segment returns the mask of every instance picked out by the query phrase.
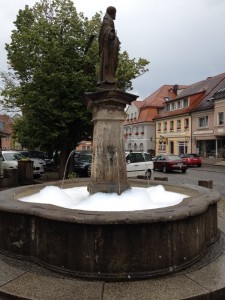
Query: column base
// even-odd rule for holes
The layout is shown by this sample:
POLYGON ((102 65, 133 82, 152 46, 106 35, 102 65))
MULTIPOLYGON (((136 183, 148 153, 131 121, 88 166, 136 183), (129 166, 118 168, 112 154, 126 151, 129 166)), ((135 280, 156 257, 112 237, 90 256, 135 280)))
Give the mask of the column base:
POLYGON ((126 190, 130 189, 130 184, 127 182, 105 182, 99 183, 92 181, 90 181, 87 188, 88 191, 91 195, 99 192, 106 193, 116 193, 119 195, 125 191, 126 190))

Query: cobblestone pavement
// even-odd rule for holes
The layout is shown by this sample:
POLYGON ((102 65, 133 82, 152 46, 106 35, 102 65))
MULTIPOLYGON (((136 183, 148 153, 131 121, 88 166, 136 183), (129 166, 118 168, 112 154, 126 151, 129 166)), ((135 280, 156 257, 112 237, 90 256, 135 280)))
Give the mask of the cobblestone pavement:
POLYGON ((180 184, 187 184, 198 185, 198 181, 201 180, 212 180, 213 182, 213 189, 220 193, 221 196, 225 196, 225 166, 204 165, 200 168, 196 167, 192 167, 188 169, 186 173, 182 173, 178 171, 170 172, 172 173, 167 173, 165 174, 159 171, 154 171, 153 178, 156 177, 168 177, 168 181, 169 183, 180 184))

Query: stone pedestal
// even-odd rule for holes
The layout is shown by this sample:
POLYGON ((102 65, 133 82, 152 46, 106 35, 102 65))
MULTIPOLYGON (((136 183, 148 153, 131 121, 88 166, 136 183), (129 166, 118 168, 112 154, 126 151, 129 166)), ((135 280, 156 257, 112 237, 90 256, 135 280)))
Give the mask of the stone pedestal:
POLYGON ((121 194, 125 190, 131 188, 127 180, 125 155, 124 138, 123 125, 125 118, 125 114, 124 110, 126 106, 131 104, 138 96, 120 91, 115 89, 110 90, 102 90, 92 93, 86 93, 86 97, 88 101, 88 108, 92 111, 94 127, 93 140, 93 156, 91 180, 88 186, 88 190, 91 195, 98 192, 113 193, 121 194))

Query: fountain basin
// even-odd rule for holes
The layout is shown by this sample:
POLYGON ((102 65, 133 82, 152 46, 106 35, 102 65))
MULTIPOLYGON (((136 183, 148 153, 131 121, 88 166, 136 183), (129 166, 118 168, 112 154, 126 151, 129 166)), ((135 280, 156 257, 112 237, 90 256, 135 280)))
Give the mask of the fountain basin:
MULTIPOLYGON (((71 210, 56 206, 21 202, 16 199, 39 192, 45 185, 38 185, 15 188, 0 192, 0 252, 17 257, 34 261, 51 269, 79 277, 97 279, 121 280, 154 277, 173 273, 187 267, 195 262, 203 256, 208 246, 218 238, 219 234, 217 224, 217 203, 221 197, 217 192, 202 187, 187 185, 178 186, 167 183, 163 185, 166 190, 189 195, 181 203, 175 206, 157 209, 126 212, 96 212, 77 210, 71 210)), ((73 181, 66 181, 65 188, 77 186, 87 186, 89 180, 77 179, 73 181)), ((130 186, 146 187, 146 182, 142 180, 129 180, 130 186)), ((151 186, 163 183, 152 181, 151 186)))

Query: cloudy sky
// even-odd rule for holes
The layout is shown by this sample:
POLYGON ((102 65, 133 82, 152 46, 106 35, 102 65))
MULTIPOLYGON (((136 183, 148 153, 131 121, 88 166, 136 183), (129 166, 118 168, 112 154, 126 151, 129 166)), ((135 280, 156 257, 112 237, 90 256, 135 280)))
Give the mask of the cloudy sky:
MULTIPOLYGON (((115 21, 116 30, 121 42, 121 50, 127 50, 129 54, 130 58, 145 58, 150 61, 148 73, 134 80, 133 85, 134 88, 133 93, 137 94, 143 99, 156 90, 161 86, 165 84, 191 84, 209 77, 225 72, 225 40, 224 36, 225 26, 225 0, 109 0, 73 0, 78 11, 90 18, 97 12, 101 11, 105 12, 106 7, 113 4, 117 9, 117 17, 115 21)), ((26 3, 32 7, 36 0, 4 0, 0 2, 0 21, 1 25, 0 50, 0 69, 5 71, 7 67, 6 60, 6 52, 3 45, 10 42, 11 31, 19 9, 23 9, 26 3)))

